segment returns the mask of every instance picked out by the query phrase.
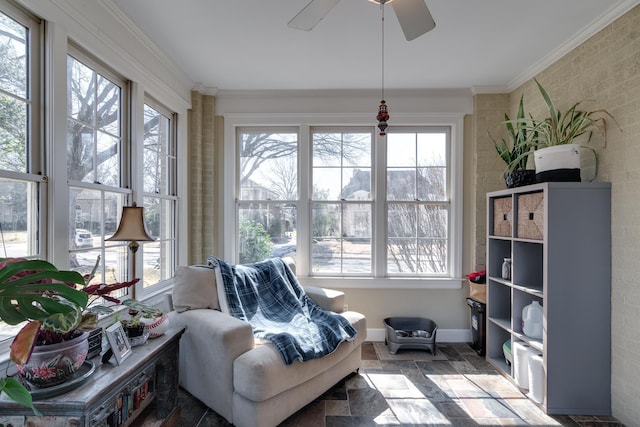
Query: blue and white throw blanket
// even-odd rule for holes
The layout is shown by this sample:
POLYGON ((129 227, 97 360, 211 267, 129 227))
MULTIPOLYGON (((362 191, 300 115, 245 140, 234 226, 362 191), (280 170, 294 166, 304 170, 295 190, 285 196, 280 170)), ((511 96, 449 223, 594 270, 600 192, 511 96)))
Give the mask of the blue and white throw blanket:
POLYGON ((286 365, 292 364, 295 360, 306 361, 332 353, 342 341, 351 341, 358 333, 347 319, 336 313, 322 309, 307 296, 294 274, 282 259, 274 258, 252 264, 240 265, 231 265, 216 257, 208 257, 208 266, 219 269, 224 285, 224 290, 230 315, 250 323, 255 337, 267 339, 273 343, 280 352, 286 365))

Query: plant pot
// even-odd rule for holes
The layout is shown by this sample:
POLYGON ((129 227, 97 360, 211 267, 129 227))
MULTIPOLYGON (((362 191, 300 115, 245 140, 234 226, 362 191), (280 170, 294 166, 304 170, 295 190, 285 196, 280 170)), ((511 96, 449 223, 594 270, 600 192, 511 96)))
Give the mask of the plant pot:
POLYGON ((17 366, 18 371, 23 378, 34 386, 41 388, 49 387, 60 384, 68 380, 82 365, 86 358, 88 350, 88 341, 89 333, 83 331, 82 334, 70 340, 54 344, 42 345, 36 345, 27 363, 17 366))
POLYGON ((143 335, 145 331, 145 327, 144 324, 133 325, 129 325, 123 324, 125 332, 128 338, 134 338, 139 337, 143 335))
POLYGON ((512 172, 505 172, 504 177, 507 188, 511 188, 523 186, 533 184, 536 182, 536 170, 525 169, 527 170, 515 170, 512 172))
POLYGON ((536 170, 536 178, 537 182, 581 182, 581 148, 579 144, 564 144, 544 148, 534 151, 534 158, 536 170))
POLYGON ((168 314, 164 313, 160 316, 150 318, 144 317, 140 318, 140 320, 146 327, 149 332, 149 337, 154 338, 158 337, 162 335, 169 329, 170 325, 168 314))

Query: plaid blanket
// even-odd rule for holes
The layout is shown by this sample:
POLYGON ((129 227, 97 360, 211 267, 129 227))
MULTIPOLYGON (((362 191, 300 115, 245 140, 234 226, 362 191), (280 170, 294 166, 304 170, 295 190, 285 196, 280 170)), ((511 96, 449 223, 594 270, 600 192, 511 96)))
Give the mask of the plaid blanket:
POLYGON ((216 257, 208 257, 208 265, 213 268, 217 268, 221 274, 230 315, 250 323, 255 337, 267 339, 273 343, 281 353, 285 364, 290 365, 296 360, 305 361, 324 356, 333 352, 341 342, 354 339, 358 331, 341 315, 322 309, 307 296, 294 274, 282 259, 274 258, 252 264, 242 265, 231 265, 216 257))

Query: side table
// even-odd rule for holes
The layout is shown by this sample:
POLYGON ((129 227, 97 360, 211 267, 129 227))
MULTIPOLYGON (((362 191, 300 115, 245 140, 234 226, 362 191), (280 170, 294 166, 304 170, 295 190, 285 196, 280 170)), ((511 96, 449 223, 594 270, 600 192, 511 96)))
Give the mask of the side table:
POLYGON ((101 364, 100 355, 90 360, 96 365, 95 372, 79 387, 59 395, 35 401, 35 405, 43 416, 37 418, 29 408, 21 406, 10 400, 4 394, 0 399, 0 424, 18 427, 30 426, 37 427, 41 426, 124 427, 128 426, 154 401, 159 418, 173 419, 179 408, 177 404, 179 340, 184 332, 184 328, 172 328, 160 337, 151 339, 145 344, 133 348, 132 354, 119 365, 109 363, 101 364))

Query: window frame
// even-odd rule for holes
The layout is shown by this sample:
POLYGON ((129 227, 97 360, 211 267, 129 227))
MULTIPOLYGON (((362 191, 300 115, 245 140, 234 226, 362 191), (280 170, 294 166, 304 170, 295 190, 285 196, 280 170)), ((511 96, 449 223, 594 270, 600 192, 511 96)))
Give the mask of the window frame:
MULTIPOLYGON (((106 252, 117 252, 117 266, 120 271, 115 271, 116 281, 120 282, 130 280, 138 275, 133 271, 133 277, 129 277, 131 260, 131 254, 127 246, 129 242, 107 242, 106 238, 110 237, 112 233, 108 233, 105 228, 106 220, 104 216, 105 194, 111 194, 117 196, 115 226, 113 233, 121 220, 122 207, 131 205, 133 192, 132 187, 132 162, 135 157, 131 152, 131 123, 132 97, 131 82, 69 40, 65 58, 66 68, 68 74, 68 61, 70 57, 117 85, 120 89, 119 127, 120 133, 119 137, 118 160, 120 168, 117 186, 95 182, 88 182, 80 180, 73 180, 68 177, 67 166, 68 159, 65 154, 65 175, 67 179, 67 193, 69 197, 67 203, 70 207, 72 189, 92 191, 100 193, 101 212, 100 217, 100 230, 99 243, 94 245, 87 249, 68 247, 69 257, 73 254, 80 254, 84 252, 99 252, 101 259, 96 275, 100 278, 107 277, 106 252)), ((136 294, 134 289, 129 288, 119 293, 119 297, 132 297, 136 294)), ((69 242, 75 233, 75 227, 69 227, 69 242)), ((71 118, 68 114, 68 106, 65 102, 66 109, 65 116, 66 124, 71 118)), ((69 87, 65 91, 68 99, 69 87)), ((64 132, 68 136, 68 129, 64 132)), ((109 284, 114 281, 108 280, 109 284)))
MULTIPOLYGON (((309 254, 309 245, 298 245, 299 255, 295 269, 302 284, 330 286, 341 288, 418 289, 460 289, 462 285, 463 179, 463 114, 417 114, 395 113, 393 126, 424 127, 449 127, 451 135, 449 175, 451 180, 449 199, 451 204, 449 232, 451 245, 450 250, 450 274, 445 277, 381 277, 377 272, 374 277, 324 276, 318 277, 310 275, 309 254)), ((347 115, 305 114, 225 114, 225 123, 223 205, 221 209, 224 224, 223 247, 225 258, 236 262, 236 178, 236 147, 237 129, 243 127, 297 126, 299 130, 299 184, 300 196, 297 204, 298 220, 310 221, 310 194, 311 188, 309 175, 310 161, 310 128, 315 127, 350 127, 373 126, 370 115, 358 114, 347 115)), ((380 187, 386 179, 386 139, 376 132, 373 148, 373 156, 375 160, 375 186, 380 187)), ((298 241, 311 241, 310 228, 300 226, 297 231, 298 241)), ((375 221, 374 236, 386 236, 385 221, 375 221)), ((386 203, 374 203, 374 217, 383 218, 386 203)), ((385 252, 375 251, 374 265, 386 261, 385 252)))
MULTIPOLYGON (((162 282, 171 278, 174 274, 177 267, 177 261, 178 241, 176 233, 177 227, 178 199, 178 178, 177 174, 178 166, 177 136, 178 132, 177 114, 173 112, 146 93, 142 108, 148 106, 169 120, 169 126, 168 135, 170 139, 166 156, 169 162, 165 173, 169 174, 166 193, 146 192, 143 183, 141 190, 143 200, 147 198, 155 198, 162 202, 170 203, 171 216, 169 220, 170 224, 171 235, 163 239, 159 239, 155 241, 160 245, 168 243, 170 247, 168 257, 171 261, 169 265, 163 265, 159 263, 160 276, 159 281, 144 287, 144 268, 142 273, 141 282, 136 285, 136 296, 142 298, 152 295, 165 287, 162 282)), ((138 170, 144 175, 144 146, 138 170)), ((145 248, 145 242, 140 242, 142 251, 140 257, 144 266, 145 248)), ((144 119, 142 124, 144 128, 144 119)))
MULTIPOLYGON (((44 125, 41 107, 44 97, 43 93, 44 79, 44 26, 43 21, 17 6, 4 0, 0 0, 0 9, 2 13, 22 25, 28 30, 27 50, 27 87, 24 101, 27 107, 26 168, 24 172, 5 170, 0 170, 0 178, 22 182, 35 186, 36 201, 26 200, 36 207, 32 224, 34 235, 28 237, 34 250, 24 257, 30 259, 40 259, 46 256, 48 238, 46 216, 48 209, 48 180, 45 160, 46 150, 44 134, 44 125)), ((13 337, 0 340, 0 353, 7 353, 13 337)), ((21 326, 17 325, 9 328, 17 332, 21 326)), ((5 257, 3 252, 0 257, 5 257)))

